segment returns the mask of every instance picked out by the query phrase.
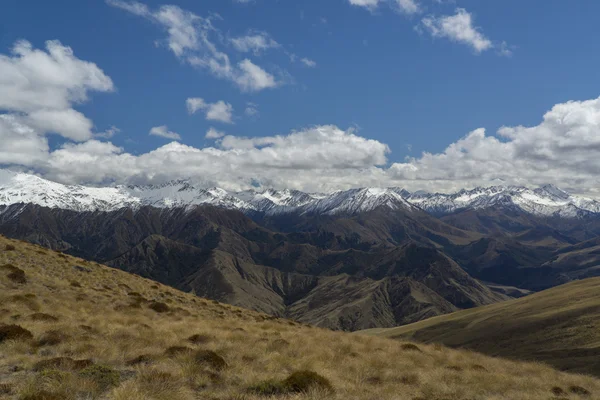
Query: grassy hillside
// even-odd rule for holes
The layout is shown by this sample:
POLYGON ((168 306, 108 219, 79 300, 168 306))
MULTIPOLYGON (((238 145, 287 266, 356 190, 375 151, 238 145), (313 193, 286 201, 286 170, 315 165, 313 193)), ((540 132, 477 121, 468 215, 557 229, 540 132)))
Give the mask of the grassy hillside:
POLYGON ((396 328, 363 331, 368 334, 399 339, 410 339, 427 343, 441 343, 449 346, 472 349, 489 355, 508 357, 516 359, 542 361, 564 370, 592 374, 600 376, 600 278, 592 278, 574 282, 515 300, 458 312, 396 328))
POLYGON ((86 399, 140 400, 145 399, 210 399, 247 400, 268 398, 293 399, 547 399, 556 396, 572 399, 592 398, 600 394, 600 380, 558 372, 546 366, 501 360, 470 352, 320 329, 199 298, 130 274, 28 244, 0 237, 0 397, 27 400, 86 399))

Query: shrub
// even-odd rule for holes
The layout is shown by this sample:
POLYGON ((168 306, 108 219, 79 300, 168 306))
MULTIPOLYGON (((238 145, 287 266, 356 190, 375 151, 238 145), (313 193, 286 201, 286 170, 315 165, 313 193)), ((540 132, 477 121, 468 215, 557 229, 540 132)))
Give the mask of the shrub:
POLYGON ((16 250, 15 246, 10 244, 7 244, 5 247, 5 251, 12 251, 16 250))
POLYGON ((312 371, 306 370, 302 370, 293 373, 285 380, 283 382, 289 392, 296 393, 302 393, 314 388, 323 390, 329 392, 333 392, 333 388, 328 379, 312 371))
POLYGON ((592 393, 588 390, 582 387, 574 385, 573 385, 569 387, 569 392, 581 396, 590 396, 591 394, 592 393))
POLYGON ((120 373, 112 368, 107 366, 101 365, 93 365, 83 369, 79 373, 79 375, 85 378, 93 380, 99 387, 101 391, 105 391, 113 387, 117 386, 120 382, 120 373))
POLYGON ((24 305, 33 311, 39 311, 40 307, 38 303, 35 299, 36 296, 33 294, 26 294, 24 295, 13 295, 8 298, 8 300, 13 302, 16 303, 20 303, 24 305))
POLYGON ((169 311, 170 309, 168 305, 164 303, 160 302, 152 302, 148 307, 158 313, 164 313, 169 311))
POLYGON ((556 386, 552 388, 551 391, 555 396, 563 396, 567 394, 561 387, 556 386))
POLYGON ((248 391, 255 394, 266 396, 282 395, 294 393, 305 393, 312 389, 317 389, 332 393, 335 391, 328 379, 312 371, 304 370, 292 373, 289 377, 282 381, 270 380, 262 382, 248 388, 248 391))
POLYGON ((194 334, 187 339, 188 342, 198 345, 199 344, 203 344, 207 343, 213 339, 210 336, 201 334, 194 334))
POLYGON ((19 284, 26 284, 27 280, 26 275, 24 271, 18 268, 17 268, 11 272, 7 275, 7 278, 11 280, 13 282, 19 284))
POLYGON ((36 344, 40 347, 45 346, 54 346, 59 344, 68 339, 68 336, 61 332, 56 330, 51 330, 42 335, 38 340, 36 344))
POLYGON ((33 339, 33 335, 30 331, 25 329, 20 326, 16 325, 2 325, 0 328, 0 343, 9 340, 20 340, 24 341, 33 339))
POLYGON ((215 352, 208 350, 198 350, 194 355, 194 359, 196 363, 201 364, 207 365, 216 370, 219 371, 226 368, 227 364, 225 360, 215 352))
POLYGON ((33 321, 50 322, 56 322, 60 319, 59 318, 49 314, 43 313, 34 313, 29 316, 29 319, 33 321))
POLYGON ((402 350, 409 351, 413 351, 422 352, 420 348, 417 346, 411 343, 405 343, 401 345, 402 350))

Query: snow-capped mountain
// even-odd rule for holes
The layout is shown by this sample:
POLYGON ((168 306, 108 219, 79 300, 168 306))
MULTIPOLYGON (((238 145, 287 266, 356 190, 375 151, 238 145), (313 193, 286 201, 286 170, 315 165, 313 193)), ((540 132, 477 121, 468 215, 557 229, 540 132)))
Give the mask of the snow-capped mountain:
POLYGON ((545 185, 534 190, 520 186, 496 186, 485 188, 477 188, 470 190, 462 190, 453 194, 442 194, 416 193, 408 196, 407 200, 430 213, 438 215, 448 214, 465 209, 501 208, 518 210, 535 215, 561 217, 566 218, 583 217, 587 215, 600 213, 600 202, 595 200, 571 195, 552 185, 545 185))
POLYGON ((43 179, 33 175, 0 170, 0 206, 22 203, 39 205, 44 207, 65 209, 77 211, 111 211, 123 208, 138 208, 146 205, 160 208, 183 207, 204 204, 210 204, 221 207, 245 210, 255 207, 219 188, 204 189, 196 187, 186 180, 174 181, 161 185, 135 186, 122 186, 97 188, 78 185, 65 185, 43 179))
POLYGON ((269 214, 284 214, 288 212, 293 212, 320 199, 326 197, 326 195, 315 193, 307 193, 296 190, 280 190, 268 189, 262 192, 252 190, 235 193, 235 196, 252 205, 252 209, 269 214))
POLYGON ((571 218, 600 214, 600 201, 571 195, 552 185, 547 185, 534 189, 518 186, 497 186, 464 190, 451 194, 417 192, 411 193, 401 188, 364 188, 333 192, 329 194, 307 193, 296 190, 277 190, 229 192, 220 188, 202 188, 186 180, 173 181, 160 185, 102 187, 90 187, 78 185, 64 185, 29 174, 0 170, 0 206, 23 203, 77 211, 111 211, 123 208, 138 208, 144 206, 152 206, 160 208, 186 207, 205 204, 247 212, 258 212, 270 215, 291 213, 306 214, 352 214, 370 211, 380 207, 386 207, 392 210, 414 211, 421 209, 435 215, 443 215, 466 209, 500 208, 518 210, 535 215, 571 218))
POLYGON ((303 207, 303 213, 314 214, 327 214, 331 215, 340 214, 352 214, 370 211, 380 207, 386 207, 392 210, 404 209, 405 210, 418 210, 415 206, 411 204, 392 188, 361 188, 335 192, 329 195, 311 202, 303 207))

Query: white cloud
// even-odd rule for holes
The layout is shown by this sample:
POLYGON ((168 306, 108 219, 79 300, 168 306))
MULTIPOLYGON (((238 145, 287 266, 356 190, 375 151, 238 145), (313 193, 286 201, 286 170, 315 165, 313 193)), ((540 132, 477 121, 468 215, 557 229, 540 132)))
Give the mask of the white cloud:
POLYGON ((178 140, 182 139, 180 135, 172 131, 169 131, 167 125, 162 125, 164 126, 159 126, 151 128, 149 135, 157 136, 169 139, 178 140))
POLYGON ((249 91, 259 91, 268 88, 276 87, 278 84, 275 80, 274 76, 268 73, 258 66, 253 63, 248 59, 245 59, 238 65, 241 73, 235 77, 235 81, 242 90, 249 91))
POLYGON ((493 43, 482 33, 479 28, 473 26, 473 16, 463 8, 457 8, 455 15, 434 17, 436 16, 429 16, 422 19, 422 24, 431 35, 436 38, 447 38, 453 41, 471 46, 476 53, 480 53, 493 47, 493 43))
POLYGON ((189 114, 193 114, 197 112, 198 110, 202 110, 206 108, 207 106, 206 102, 201 98, 188 98, 186 101, 186 106, 189 114))
POLYGON ((397 8, 401 12, 407 14, 416 14, 422 11, 417 0, 349 0, 349 3, 355 6, 358 6, 366 8, 372 11, 376 9, 381 3, 389 3, 393 7, 397 8))
POLYGON ((121 130, 115 126, 111 126, 110 128, 103 132, 98 133, 94 135, 94 137, 99 138, 105 138, 109 139, 113 137, 117 134, 121 132, 121 130))
POLYGON ((225 136, 225 133, 216 129, 212 127, 210 127, 205 136, 205 138, 210 139, 217 139, 221 138, 225 136))
POLYGON ((70 48, 57 41, 46 41, 46 51, 34 49, 28 41, 19 41, 14 45, 11 55, 0 55, 0 109, 6 113, 2 115, 9 117, 21 126, 26 127, 39 135, 55 133, 72 140, 83 141, 93 137, 93 123, 81 113, 73 109, 74 105, 87 101, 89 91, 109 92, 115 90, 112 81, 96 64, 78 59, 70 48))
POLYGON ((253 52, 254 54, 258 54, 269 49, 276 48, 280 47, 280 44, 275 41, 268 33, 264 32, 251 32, 246 35, 239 37, 231 38, 230 41, 236 50, 243 52, 253 52))
POLYGON ((349 0, 350 4, 357 6, 365 7, 371 9, 376 8, 381 0, 349 0))
POLYGON ((205 111, 205 116, 207 120, 217 121, 232 124, 233 122, 233 107, 232 105, 221 100, 215 103, 207 103, 201 98, 188 98, 186 101, 186 105, 189 113, 193 114, 200 110, 205 111))
POLYGON ((316 62, 310 59, 306 58, 302 58, 300 61, 306 66, 310 68, 313 68, 317 66, 316 62))
POLYGON ((0 165, 16 165, 30 167, 43 164, 48 157, 49 151, 48 141, 45 137, 38 135, 36 131, 29 127, 18 122, 15 117, 7 114, 0 114, 0 165))
POLYGON ((259 115, 258 105, 256 103, 248 102, 246 108, 244 112, 246 116, 250 117, 254 117, 259 115))
POLYGON ((226 123, 233 123, 232 118, 233 109, 232 105, 223 101, 218 101, 217 103, 211 104, 208 108, 206 112, 206 120, 218 121, 226 123))
MULTIPOLYGON (((164 5, 155 10, 151 10, 142 3, 119 0, 106 0, 107 4, 124 10, 152 21, 167 31, 168 36, 165 42, 174 55, 191 65, 208 71, 218 78, 228 80, 236 84, 241 90, 252 92, 276 87, 280 84, 276 77, 251 61, 246 59, 236 63, 232 62, 229 55, 219 49, 214 38, 220 39, 223 35, 213 24, 213 18, 205 18, 173 5, 164 5)), ((250 49, 251 44, 246 43, 250 49)), ((269 45, 270 41, 264 44, 269 45)))

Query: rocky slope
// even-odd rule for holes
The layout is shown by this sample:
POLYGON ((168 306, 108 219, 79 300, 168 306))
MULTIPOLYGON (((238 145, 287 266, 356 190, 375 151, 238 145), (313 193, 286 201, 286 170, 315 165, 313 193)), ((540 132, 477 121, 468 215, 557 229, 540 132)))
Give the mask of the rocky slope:
MULTIPOLYGON (((392 326, 455 310, 504 300, 509 297, 493 291, 470 276, 451 259, 438 249, 437 241, 450 241, 432 228, 442 230, 443 224, 431 224, 426 214, 422 218, 431 228, 408 216, 382 220, 386 214, 376 211, 352 217, 329 217, 323 222, 307 218, 290 232, 271 230, 258 224, 239 211, 210 206, 165 209, 145 206, 138 209, 126 208, 111 212, 80 212, 27 205, 15 205, 7 208, 0 216, 0 233, 102 262, 178 288, 232 304, 337 329, 361 329, 380 326, 392 326)), ((448 228, 459 239, 463 232, 455 228, 448 228)))

